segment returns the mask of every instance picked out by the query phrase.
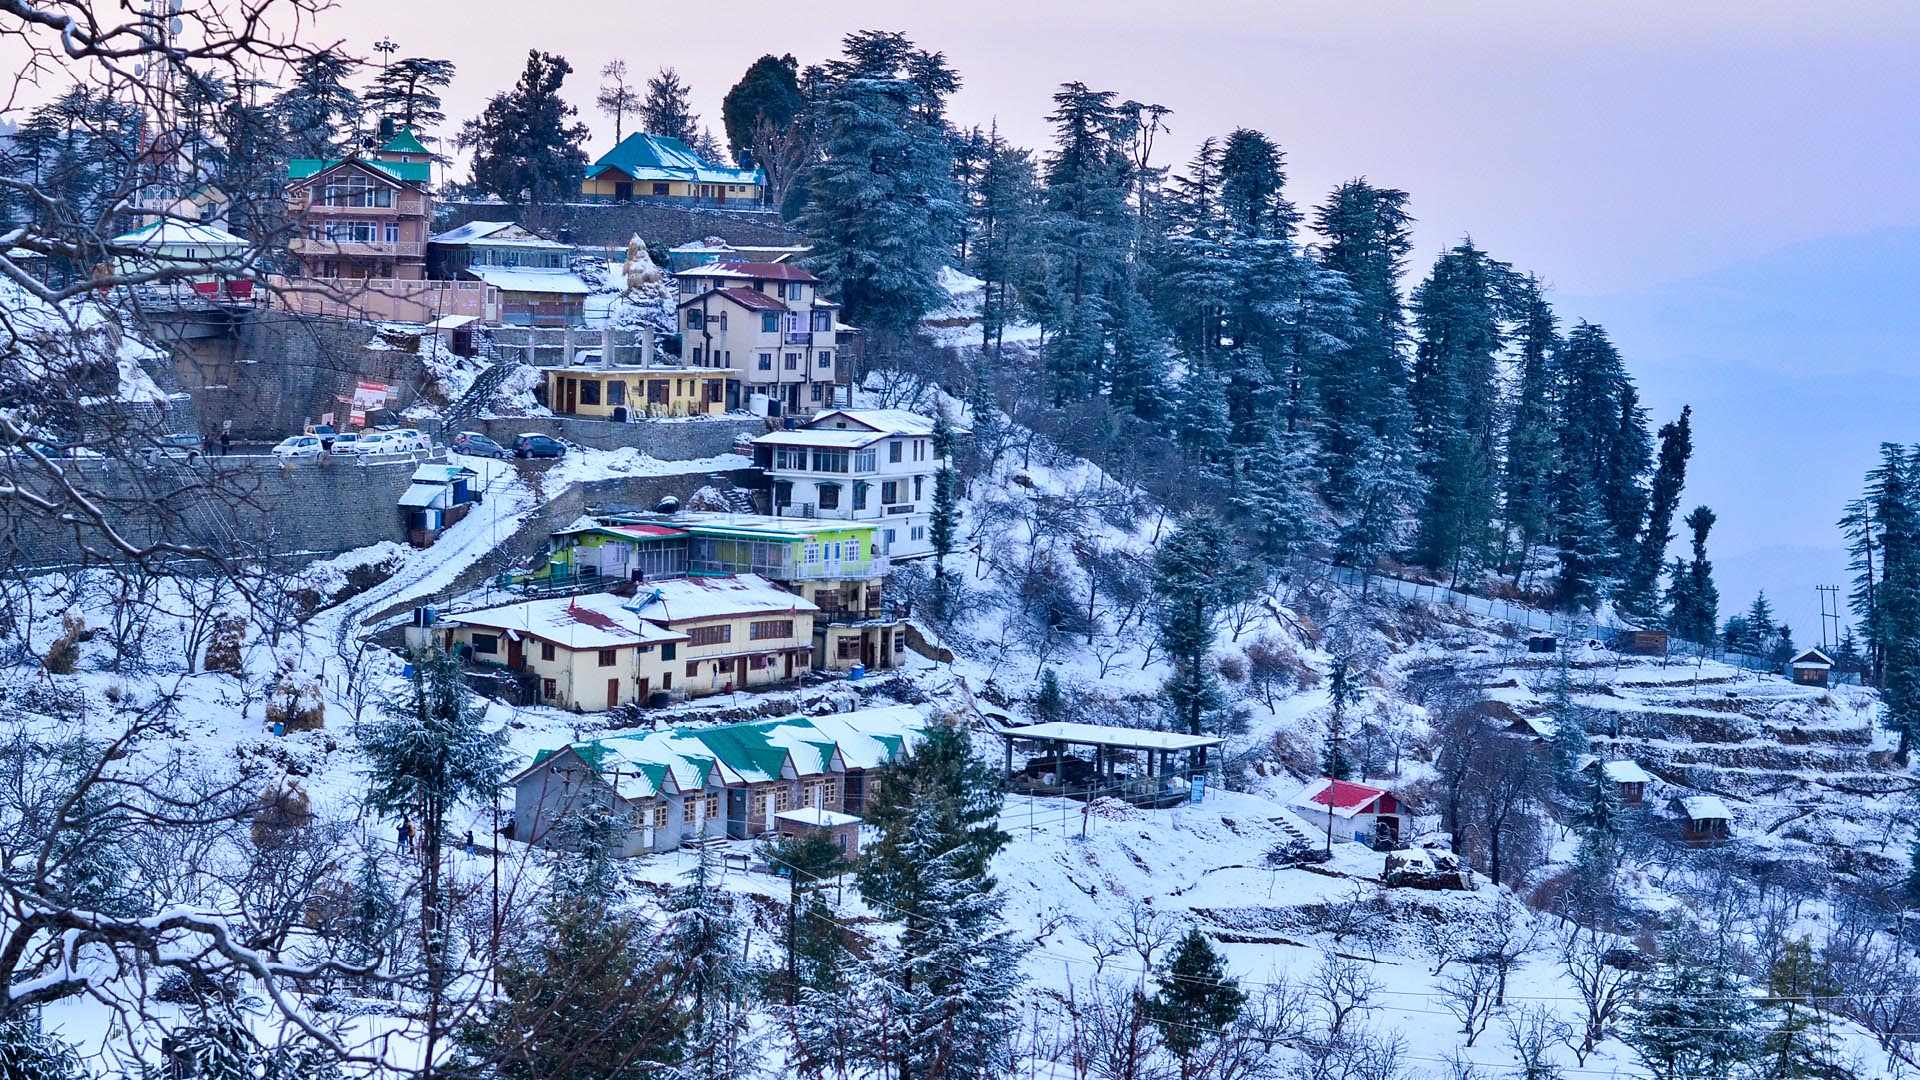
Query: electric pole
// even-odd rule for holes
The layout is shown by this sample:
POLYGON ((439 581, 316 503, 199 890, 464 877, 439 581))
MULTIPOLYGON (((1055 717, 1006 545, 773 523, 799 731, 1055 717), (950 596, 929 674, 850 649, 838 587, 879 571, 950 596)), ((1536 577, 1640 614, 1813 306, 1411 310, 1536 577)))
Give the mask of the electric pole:
POLYGON ((1838 595, 1840 587, 1836 585, 1818 585, 1815 590, 1820 594, 1821 612, 1821 645, 1823 652, 1827 649, 1829 640, 1828 625, 1830 619, 1833 626, 1832 641, 1835 648, 1839 645, 1841 608, 1838 595))

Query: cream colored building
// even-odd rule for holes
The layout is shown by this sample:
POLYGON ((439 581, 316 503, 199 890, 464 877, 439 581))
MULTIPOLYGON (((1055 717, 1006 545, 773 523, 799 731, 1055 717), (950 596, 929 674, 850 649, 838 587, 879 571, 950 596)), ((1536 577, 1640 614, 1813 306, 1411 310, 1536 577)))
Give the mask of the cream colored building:
POLYGON ((447 616, 436 629, 441 647, 470 663, 503 667, 529 676, 540 703, 578 711, 601 711, 634 701, 646 702, 656 691, 675 692, 686 635, 643 618, 627 608, 633 601, 608 592, 531 601, 447 616))
POLYGON ((689 697, 767 687, 802 676, 812 667, 813 625, 819 607, 757 574, 712 577, 690 577, 644 584, 636 598, 639 616, 686 637, 678 652, 683 665, 676 681, 689 697))
POLYGON ((558 415, 619 419, 634 417, 668 417, 724 414, 727 410, 726 392, 728 381, 739 376, 737 371, 667 365, 633 366, 595 364, 545 369, 547 406, 558 415))

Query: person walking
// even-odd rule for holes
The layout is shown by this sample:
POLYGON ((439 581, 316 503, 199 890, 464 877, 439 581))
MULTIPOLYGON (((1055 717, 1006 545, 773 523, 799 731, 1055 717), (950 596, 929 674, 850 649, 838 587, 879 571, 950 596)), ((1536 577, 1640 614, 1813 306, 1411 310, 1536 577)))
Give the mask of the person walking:
POLYGON ((403 819, 397 829, 398 845, 401 853, 409 856, 413 855, 413 839, 414 831, 410 819, 403 819))
POLYGON ((473 830, 469 828, 466 833, 465 848, 465 854, 472 857, 475 853, 475 839, 473 830))
POLYGON ((222 430, 219 440, 222 457, 230 455, 231 441, 231 436, 229 431, 222 430))

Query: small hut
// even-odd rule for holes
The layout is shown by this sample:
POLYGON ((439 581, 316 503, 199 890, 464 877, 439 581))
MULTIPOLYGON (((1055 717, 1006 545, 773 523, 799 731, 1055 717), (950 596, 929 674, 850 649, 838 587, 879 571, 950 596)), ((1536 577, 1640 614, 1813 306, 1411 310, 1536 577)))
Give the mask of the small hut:
POLYGON ((1722 800, 1713 795, 1698 795, 1679 798, 1674 800, 1682 818, 1681 839, 1688 844, 1705 845, 1723 843, 1730 838, 1731 811, 1722 800))
POLYGON ((1528 653, 1539 654, 1550 654, 1555 652, 1557 648, 1557 639, 1555 635, 1548 633, 1534 633, 1527 638, 1528 653))
POLYGON ((1595 759, 1581 768, 1583 773, 1599 772, 1606 782, 1612 784, 1623 805, 1630 807, 1643 806, 1647 784, 1652 782, 1653 777, 1634 761, 1629 759, 1606 761, 1595 759))
POLYGON ((1667 654, 1669 646, 1669 637, 1667 631, 1658 629, 1626 628, 1615 634, 1614 647, 1617 651, 1634 655, 1663 656, 1667 654))
POLYGON ((1833 660, 1818 649, 1811 648, 1790 659, 1787 673, 1795 684, 1818 687, 1829 687, 1833 660))
POLYGON ((1330 838, 1380 846, 1391 846, 1397 843, 1402 832, 1401 809, 1395 795, 1387 789, 1354 782, 1323 777, 1312 781, 1288 802, 1300 818, 1324 830, 1330 838))
POLYGON ((858 857, 860 818, 854 815, 816 807, 809 807, 776 813, 774 817, 776 831, 780 836, 801 837, 817 833, 824 834, 838 843, 844 856, 850 860, 858 857))

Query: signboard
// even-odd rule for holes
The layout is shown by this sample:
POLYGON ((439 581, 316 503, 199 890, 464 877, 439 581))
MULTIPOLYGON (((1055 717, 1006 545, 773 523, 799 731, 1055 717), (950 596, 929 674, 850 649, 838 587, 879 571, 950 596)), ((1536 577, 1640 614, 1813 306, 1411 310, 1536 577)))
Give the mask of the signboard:
POLYGON ((1193 776, 1191 780, 1190 802, 1197 805, 1204 801, 1205 789, 1205 774, 1193 776))

